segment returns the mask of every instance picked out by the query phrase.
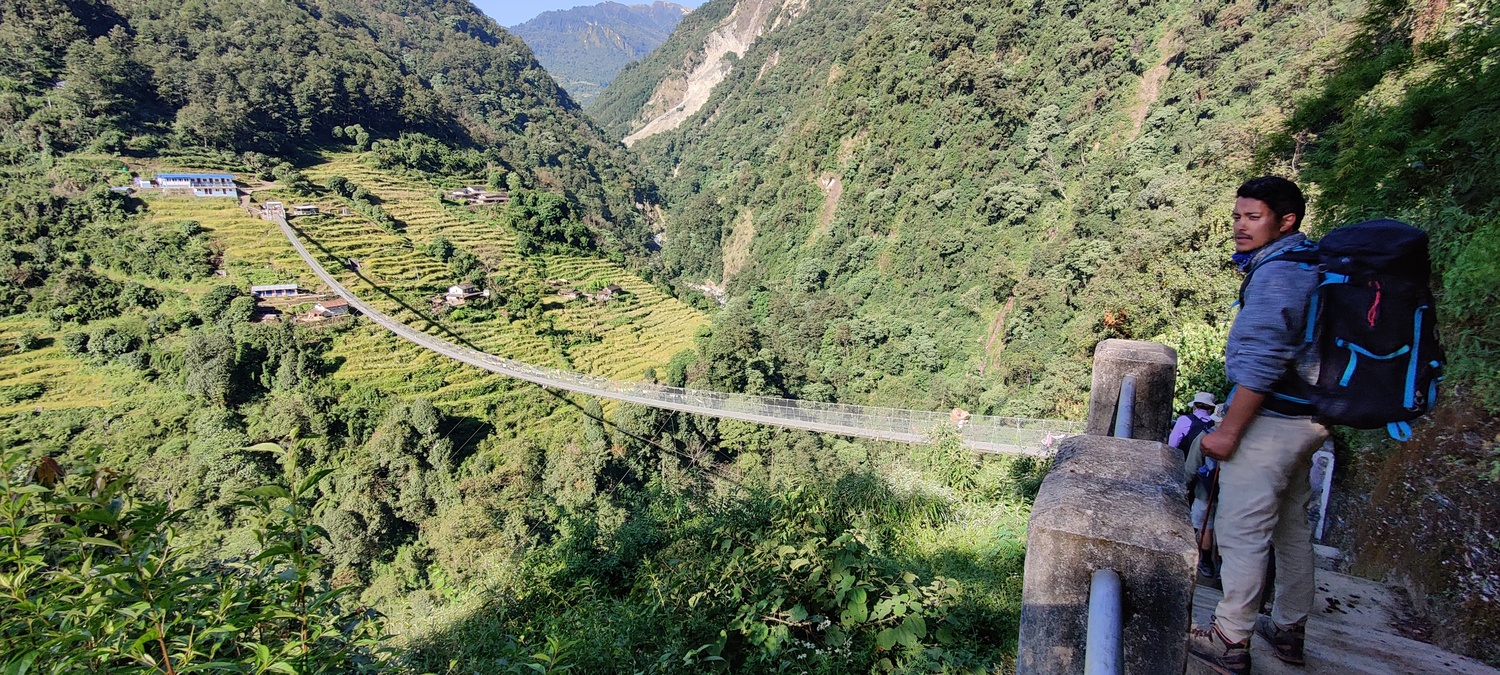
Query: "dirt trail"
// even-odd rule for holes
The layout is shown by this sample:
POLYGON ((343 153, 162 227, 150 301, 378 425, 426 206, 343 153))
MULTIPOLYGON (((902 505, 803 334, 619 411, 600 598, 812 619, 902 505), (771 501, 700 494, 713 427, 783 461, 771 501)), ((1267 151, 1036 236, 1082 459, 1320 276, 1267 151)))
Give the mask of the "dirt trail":
POLYGON ((1158 63, 1142 75, 1139 99, 1132 107, 1130 113, 1133 124, 1132 137, 1138 134, 1149 112, 1151 105, 1157 100, 1162 85, 1170 74, 1170 63, 1181 53, 1175 49, 1176 31, 1168 29, 1157 43, 1157 52, 1161 55, 1158 63))
POLYGON ((1011 296, 997 314, 990 327, 988 338, 985 345, 985 357, 981 367, 980 376, 984 375, 989 367, 993 364, 999 353, 1004 347, 1004 327, 1006 316, 1014 307, 1015 297, 1011 296))

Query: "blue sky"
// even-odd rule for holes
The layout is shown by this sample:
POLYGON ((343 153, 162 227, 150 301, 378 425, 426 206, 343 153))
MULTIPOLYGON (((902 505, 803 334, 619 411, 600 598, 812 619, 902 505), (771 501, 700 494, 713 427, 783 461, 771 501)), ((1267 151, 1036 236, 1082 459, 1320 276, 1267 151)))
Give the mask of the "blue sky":
MULTIPOLYGON (((479 9, 505 27, 515 26, 528 20, 545 11, 597 4, 602 0, 472 0, 479 9)), ((683 6, 696 8, 706 0, 667 0, 683 6)), ((650 0, 613 0, 625 4, 649 4, 650 0)))

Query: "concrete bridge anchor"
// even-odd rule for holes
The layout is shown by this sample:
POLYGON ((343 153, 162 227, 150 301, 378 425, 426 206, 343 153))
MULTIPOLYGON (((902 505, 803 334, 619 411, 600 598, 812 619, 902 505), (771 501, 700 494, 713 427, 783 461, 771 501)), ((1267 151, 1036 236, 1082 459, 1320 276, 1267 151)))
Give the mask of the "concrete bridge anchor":
POLYGON ((1035 500, 1029 526, 1017 671, 1021 675, 1083 673, 1085 668, 1091 582, 1096 572, 1110 569, 1119 575, 1122 672, 1150 674, 1183 672, 1186 660, 1185 636, 1189 625, 1197 551, 1189 518, 1180 452, 1158 441, 1166 435, 1176 371, 1176 354, 1166 346, 1126 341, 1105 341, 1096 349, 1088 435, 1065 438, 1035 500), (1129 438, 1108 437, 1118 422, 1129 438), (1124 381, 1128 374, 1136 381, 1133 393, 1124 381), (1123 388, 1129 405, 1118 405, 1123 388))

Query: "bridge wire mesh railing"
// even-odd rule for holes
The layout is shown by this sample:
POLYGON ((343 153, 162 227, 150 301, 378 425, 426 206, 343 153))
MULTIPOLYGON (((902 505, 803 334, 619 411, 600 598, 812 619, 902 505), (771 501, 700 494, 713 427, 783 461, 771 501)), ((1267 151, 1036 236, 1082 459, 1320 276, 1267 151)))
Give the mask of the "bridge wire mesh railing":
POLYGON ((304 261, 324 284, 372 321, 400 337, 439 354, 496 373, 559 389, 660 408, 827 433, 912 443, 926 442, 939 427, 956 427, 962 444, 978 451, 1050 457, 1056 440, 1083 432, 1083 425, 1077 422, 976 415, 956 424, 949 413, 801 400, 666 386, 647 382, 625 381, 535 365, 489 354, 424 333, 381 312, 355 295, 329 274, 300 241, 298 234, 282 216, 263 216, 276 223, 304 261))

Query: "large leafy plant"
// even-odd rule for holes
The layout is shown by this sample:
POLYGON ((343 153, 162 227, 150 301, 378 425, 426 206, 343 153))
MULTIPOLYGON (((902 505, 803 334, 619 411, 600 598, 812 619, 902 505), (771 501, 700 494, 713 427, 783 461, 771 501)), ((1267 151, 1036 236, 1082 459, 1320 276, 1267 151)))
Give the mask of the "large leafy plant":
POLYGON ((342 603, 342 592, 322 581, 321 558, 314 545, 327 534, 311 522, 314 488, 327 471, 297 478, 289 461, 287 485, 270 485, 248 491, 239 505, 260 517, 256 534, 261 552, 247 559, 217 559, 179 544, 175 533, 183 514, 162 502, 136 500, 130 495, 126 478, 108 469, 80 463, 67 471, 51 457, 31 458, 10 450, 0 460, 0 655, 6 673, 129 672, 149 673, 232 672, 326 673, 376 670, 382 666, 375 618, 342 603))

